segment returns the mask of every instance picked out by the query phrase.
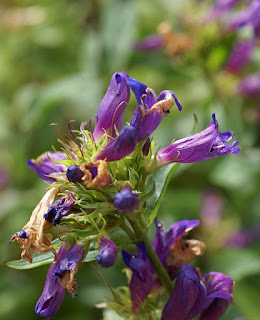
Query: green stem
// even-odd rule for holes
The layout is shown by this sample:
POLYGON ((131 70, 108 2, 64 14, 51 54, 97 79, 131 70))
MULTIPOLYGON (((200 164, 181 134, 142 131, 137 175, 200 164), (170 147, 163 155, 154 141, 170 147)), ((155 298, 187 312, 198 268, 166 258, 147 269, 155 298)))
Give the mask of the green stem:
POLYGON ((127 225, 123 219, 120 225, 121 229, 124 230, 131 240, 136 240, 136 238, 135 234, 127 225))
POLYGON ((147 255, 157 274, 160 280, 164 286, 169 295, 172 293, 173 288, 171 280, 163 265, 161 263, 157 255, 153 249, 145 229, 140 225, 138 221, 129 220, 139 240, 144 242, 146 246, 147 251, 147 255))

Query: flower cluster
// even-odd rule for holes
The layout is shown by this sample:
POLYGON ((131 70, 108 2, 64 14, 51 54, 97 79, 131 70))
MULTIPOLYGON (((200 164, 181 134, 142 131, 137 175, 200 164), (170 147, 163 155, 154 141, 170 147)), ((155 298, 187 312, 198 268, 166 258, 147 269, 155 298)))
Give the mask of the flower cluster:
POLYGON ((217 319, 224 313, 232 299, 233 280, 221 273, 211 272, 201 277, 200 271, 188 265, 195 257, 204 254, 206 246, 202 241, 187 238, 189 231, 199 225, 199 220, 184 220, 174 223, 166 232, 161 222, 155 220, 156 232, 153 242, 148 241, 147 230, 155 217, 154 209, 146 205, 154 196, 158 201, 158 196, 150 185, 157 185, 153 173, 158 169, 170 163, 190 163, 207 160, 219 156, 239 153, 238 141, 228 144, 235 134, 229 131, 219 132, 215 113, 206 129, 192 136, 178 140, 161 150, 154 152, 154 143, 150 136, 175 104, 180 112, 182 107, 174 92, 165 89, 158 95, 146 85, 130 77, 124 72, 118 72, 113 75, 107 91, 98 109, 94 131, 84 129, 86 123, 82 123, 78 132, 69 127, 71 138, 64 135, 66 141, 62 141, 62 152, 53 151, 45 153, 35 160, 28 160, 28 166, 35 171, 39 177, 49 183, 48 190, 33 212, 29 222, 19 231, 12 236, 10 242, 17 241, 22 251, 21 257, 33 265, 35 254, 48 255, 50 250, 55 258, 48 272, 43 292, 36 305, 35 312, 40 316, 50 318, 54 316, 61 304, 66 290, 74 297, 77 293, 78 285, 74 278, 80 262, 96 261, 102 268, 108 268, 114 265, 118 258, 118 250, 122 250, 123 260, 128 268, 129 288, 125 296, 116 292, 112 300, 108 305, 126 318, 138 313, 145 319, 148 304, 151 313, 162 310, 162 319, 178 319, 188 320, 200 314, 200 319, 217 319), (130 122, 121 129, 123 113, 130 99, 130 89, 134 94, 137 102, 137 106, 130 122), (124 232, 121 238, 114 237, 115 232, 120 227, 124 232), (133 245, 137 246, 137 253, 133 253, 133 245), (167 302, 165 291, 170 295, 167 302), (53 233, 57 238, 53 243, 53 233), (176 278, 174 289, 172 282, 176 278))

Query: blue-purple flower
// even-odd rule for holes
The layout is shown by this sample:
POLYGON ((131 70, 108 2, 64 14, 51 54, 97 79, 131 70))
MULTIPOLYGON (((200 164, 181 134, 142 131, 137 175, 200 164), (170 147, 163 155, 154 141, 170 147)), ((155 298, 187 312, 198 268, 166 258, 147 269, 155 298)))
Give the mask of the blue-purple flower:
POLYGON ((139 308, 143 303, 152 289, 153 285, 153 277, 150 268, 150 263, 147 257, 146 252, 146 247, 143 241, 141 245, 137 245, 138 250, 138 254, 132 254, 124 250, 122 251, 123 259, 126 265, 132 270, 132 274, 131 279, 129 285, 131 296, 132 306, 131 308, 132 312, 138 312, 139 308))
POLYGON ((114 242, 107 238, 103 236, 101 236, 99 245, 100 247, 99 249, 99 253, 96 260, 101 266, 103 268, 108 268, 114 265, 114 264, 118 258, 118 250, 114 242))
POLYGON ((201 241, 190 239, 192 240, 183 240, 182 238, 191 230, 195 227, 199 225, 199 220, 181 220, 171 225, 167 231, 164 231, 162 223, 155 221, 156 225, 156 234, 154 240, 152 244, 154 250, 158 256, 161 262, 166 269, 172 279, 174 279, 181 265, 187 263, 191 262, 195 256, 202 255, 205 251, 205 244, 201 241))
POLYGON ((59 281, 63 287, 67 289, 70 294, 74 297, 77 293, 78 285, 74 277, 78 269, 78 265, 81 260, 83 259, 85 252, 85 247, 75 242, 69 249, 62 257, 54 270, 54 276, 53 278, 55 283, 59 281))
POLYGON ((59 281, 54 282, 54 271, 60 263, 62 258, 68 250, 70 246, 64 242, 61 246, 58 252, 58 256, 57 260, 52 263, 47 274, 44 288, 42 294, 39 299, 35 307, 35 313, 40 316, 45 317, 49 319, 55 315, 59 308, 62 303, 65 293, 66 289, 61 285, 59 281))
POLYGON ((215 117, 215 114, 212 115, 213 120, 207 127, 206 129, 192 136, 178 140, 173 143, 167 147, 161 150, 157 154, 157 163, 159 167, 171 162, 190 163, 204 161, 218 156, 227 155, 232 153, 236 154, 240 153, 238 146, 238 141, 234 141, 230 146, 227 142, 231 141, 234 135, 234 132, 227 131, 222 133, 218 132, 218 123, 215 117))
POLYGON ((256 45, 256 44, 255 40, 246 40, 237 42, 234 47, 230 55, 225 68, 228 72, 233 73, 237 73, 243 69, 249 62, 251 58, 254 49, 256 45))
POLYGON ((84 174, 80 169, 78 165, 72 165, 68 167, 66 174, 68 180, 73 183, 77 183, 82 181, 82 176, 83 178, 84 174))
POLYGON ((55 226, 60 223, 61 219, 69 213, 74 204, 76 199, 75 198, 72 193, 69 193, 57 200, 48 210, 46 214, 44 214, 44 218, 55 226))
POLYGON ((152 51, 160 49, 164 47, 165 42, 162 36, 158 34, 154 34, 147 37, 140 41, 135 43, 134 45, 134 49, 138 51, 152 51))
POLYGON ((127 212, 129 213, 134 211, 140 203, 140 200, 137 194, 136 194, 130 189, 127 188, 122 190, 115 195, 114 204, 114 205, 120 213, 121 212, 127 212))
POLYGON ((29 159, 27 162, 28 167, 35 171, 41 179, 42 179, 50 183, 54 182, 56 181, 56 177, 60 175, 58 174, 66 171, 66 166, 60 163, 55 162, 55 160, 65 160, 65 155, 61 152, 45 152, 36 159, 29 159))
POLYGON ((134 126, 129 125, 125 125, 127 126, 123 127, 120 133, 117 138, 108 143, 108 145, 99 153, 95 159, 95 161, 99 160, 114 161, 120 160, 122 158, 132 153, 135 149, 138 142, 138 133, 134 126))
POLYGON ((188 265, 183 265, 177 276, 177 279, 172 293, 162 312, 162 320, 190 320, 200 314, 201 314, 199 319, 216 320, 220 318, 226 310, 230 302, 233 301, 232 293, 234 284, 232 279, 221 273, 215 272, 211 272, 202 277, 198 270, 188 265), (216 307, 217 304, 220 307, 217 313, 214 312, 216 307))
POLYGON ((260 1, 258 0, 253 0, 247 7, 238 12, 234 14, 234 16, 229 19, 229 27, 231 30, 244 27, 247 26, 251 28, 252 28, 256 37, 260 36, 260 1))
POLYGON ((106 93, 101 102, 97 112, 97 119, 93 135, 96 142, 105 132, 112 137, 115 137, 115 126, 118 131, 121 126, 123 116, 123 112, 128 104, 130 97, 130 90, 126 81, 126 78, 129 76, 124 72, 118 72, 113 74, 112 78, 106 93))
POLYGON ((254 73, 249 75, 243 79, 242 79, 238 85, 238 93, 254 98, 260 98, 260 72, 256 73, 254 73))
POLYGON ((182 107, 176 96, 172 91, 166 90, 160 93, 161 94, 157 97, 153 90, 149 88, 144 84, 132 78, 127 78, 126 80, 129 86, 134 93, 138 103, 137 107, 129 125, 123 127, 117 138, 108 143, 108 145, 96 156, 95 160, 117 161, 130 154, 135 150, 137 144, 152 133, 158 126, 164 117, 164 116, 168 114, 170 109, 174 104, 174 101, 180 111, 182 107))

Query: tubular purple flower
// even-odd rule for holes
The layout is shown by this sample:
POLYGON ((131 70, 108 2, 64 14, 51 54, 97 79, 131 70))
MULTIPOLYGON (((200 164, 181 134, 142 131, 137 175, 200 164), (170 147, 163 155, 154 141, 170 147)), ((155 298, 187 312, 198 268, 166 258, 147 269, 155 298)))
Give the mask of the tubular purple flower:
POLYGON ((256 73, 254 73, 249 75, 243 79, 242 80, 238 85, 238 93, 254 98, 260 98, 260 72, 256 73))
POLYGON ((123 259, 126 265, 132 270, 132 274, 129 286, 130 291, 131 295, 132 307, 131 309, 133 313, 139 311, 139 306, 143 304, 148 295, 151 291, 153 286, 153 278, 152 274, 150 270, 150 263, 146 255, 146 247, 143 241, 141 245, 137 245, 138 250, 138 254, 136 255, 131 254, 124 250, 122 251, 123 259))
POLYGON ((215 114, 212 115, 213 120, 207 127, 206 129, 192 136, 178 140, 172 144, 165 148, 161 150, 157 153, 157 162, 158 168, 166 164, 171 162, 190 163, 204 161, 218 156, 227 155, 232 153, 236 154, 240 153, 238 146, 238 141, 234 141, 231 145, 225 143, 233 139, 234 133, 229 131, 224 132, 222 133, 218 132, 218 124, 215 118, 215 114))
POLYGON ((162 36, 158 34, 153 34, 155 35, 151 35, 139 41, 134 44, 134 50, 139 51, 155 51, 159 49, 163 48, 165 42, 162 36))
POLYGON ((81 182, 84 175, 84 174, 80 169, 78 165, 70 165, 67 170, 66 175, 69 181, 73 183, 81 182))
POLYGON ((233 73, 237 73, 243 69, 249 62, 251 58, 254 49, 256 45, 256 41, 249 39, 251 40, 247 40, 241 41, 236 43, 230 55, 225 68, 228 72, 233 73))
POLYGON ((65 157, 63 153, 59 152, 45 152, 36 159, 29 159, 27 162, 28 167, 35 171, 41 179, 51 183, 56 181, 56 177, 54 176, 58 176, 58 174, 66 171, 66 166, 60 163, 58 163, 51 160, 65 160, 65 157))
POLYGON ((99 253, 96 260, 101 266, 103 268, 108 268, 114 265, 116 261, 118 258, 118 250, 114 242, 107 238, 103 236, 101 236, 99 246, 100 246, 99 253))
POLYGON ((44 214, 44 218, 55 226, 57 225, 55 224, 60 224, 61 219, 69 213, 74 204, 76 199, 75 198, 72 193, 68 193, 68 194, 62 197, 55 202, 48 210, 46 214, 44 214))
POLYGON ((35 307, 35 313, 42 317, 48 317, 45 319, 49 319, 55 315, 59 308, 63 300, 66 289, 61 285, 59 281, 55 282, 53 277, 54 275, 54 271, 59 264, 62 258, 69 248, 68 244, 64 242, 61 246, 58 252, 58 256, 57 260, 52 263, 47 274, 44 288, 42 294, 39 299, 35 307))
POLYGON ((187 316, 197 299, 199 294, 200 286, 200 280, 197 273, 196 274, 195 269, 188 265, 183 265, 177 276, 177 279, 172 293, 169 299, 163 309, 162 314, 161 320, 188 320, 187 316))
POLYGON ((78 269, 78 265, 81 260, 83 259, 85 251, 85 247, 81 245, 79 245, 76 241, 69 249, 61 258, 59 262, 54 270, 54 275, 53 280, 54 278, 55 283, 60 282, 61 285, 68 290, 69 293, 74 297, 77 293, 78 285, 74 277, 78 269), (59 282, 58 280, 59 277, 59 282))
POLYGON ((140 201, 138 195, 132 192, 132 190, 128 189, 124 189, 115 195, 114 204, 114 205, 120 213, 121 212, 127 212, 129 213, 134 211, 140 203, 140 201))
POLYGON ((121 126, 123 116, 123 112, 128 104, 130 97, 130 90, 126 81, 126 78, 129 76, 124 72, 118 72, 113 74, 112 78, 106 93, 101 102, 97 112, 97 120, 93 134, 95 141, 99 140, 102 135, 106 132, 112 137, 115 137, 115 126, 119 130, 121 126))
POLYGON ((183 245, 182 238, 184 236, 191 230, 195 227, 199 225, 199 220, 181 220, 171 225, 167 231, 164 231, 162 223, 155 221, 156 225, 156 234, 154 240, 152 244, 154 250, 158 256, 161 262, 167 270, 173 280, 179 268, 184 262, 187 263, 191 261, 196 255, 201 255, 204 251, 202 252, 203 243, 196 240, 187 240, 185 245, 183 245), (187 241, 194 241, 194 246, 186 246, 190 243, 187 241))
POLYGON ((217 0, 213 7, 207 14, 205 18, 206 22, 218 19, 222 17, 222 15, 226 13, 237 4, 240 0, 217 0))
POLYGON ((136 146, 138 142, 138 133, 136 129, 132 126, 128 125, 124 127, 123 128, 117 138, 108 143, 108 144, 97 156, 94 160, 97 161, 97 160, 116 161, 121 159, 126 156, 130 154, 134 151, 136 146))
POLYGON ((202 316, 198 319, 217 320, 225 312, 230 302, 233 301, 232 293, 234 284, 232 279, 221 273, 215 272, 211 272, 202 277, 198 270, 188 265, 183 265, 177 276, 177 278, 173 292, 165 306, 163 312, 161 320, 190 320, 200 314, 202 316), (214 313, 216 305, 219 305, 220 309, 218 313, 214 313), (206 317, 207 314, 210 317, 206 317))
POLYGON ((162 120, 164 116, 168 114, 170 109, 174 104, 174 101, 180 111, 182 107, 176 96, 172 91, 166 90, 160 93, 160 94, 157 98, 155 92, 144 84, 136 80, 131 78, 127 78, 127 82, 137 99, 138 105, 132 118, 130 122, 131 126, 135 127, 138 133, 138 142, 149 136, 159 125, 162 120))

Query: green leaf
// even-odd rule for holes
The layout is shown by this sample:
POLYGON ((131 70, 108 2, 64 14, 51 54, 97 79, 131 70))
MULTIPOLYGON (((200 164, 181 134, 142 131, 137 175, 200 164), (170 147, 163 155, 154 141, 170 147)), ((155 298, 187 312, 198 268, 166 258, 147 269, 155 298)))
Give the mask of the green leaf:
POLYGON ((11 261, 9 262, 5 262, 6 265, 11 268, 16 269, 22 270, 35 268, 40 266, 52 263, 54 259, 54 256, 52 252, 46 252, 48 253, 41 254, 37 254, 33 255, 33 261, 34 262, 30 263, 26 260, 23 259, 11 261))
POLYGON ((97 250, 92 250, 91 252, 90 250, 84 260, 81 261, 83 262, 90 262, 96 260, 96 258, 98 255, 99 251, 97 250))
POLYGON ((156 217, 159 209, 160 204, 166 191, 166 190, 171 178, 177 169, 179 167, 180 163, 172 163, 174 164, 169 164, 161 168, 151 175, 149 182, 149 189, 153 188, 153 184, 155 184, 155 190, 152 197, 147 201, 147 207, 150 212, 151 212, 149 216, 149 223, 151 224, 156 217))

